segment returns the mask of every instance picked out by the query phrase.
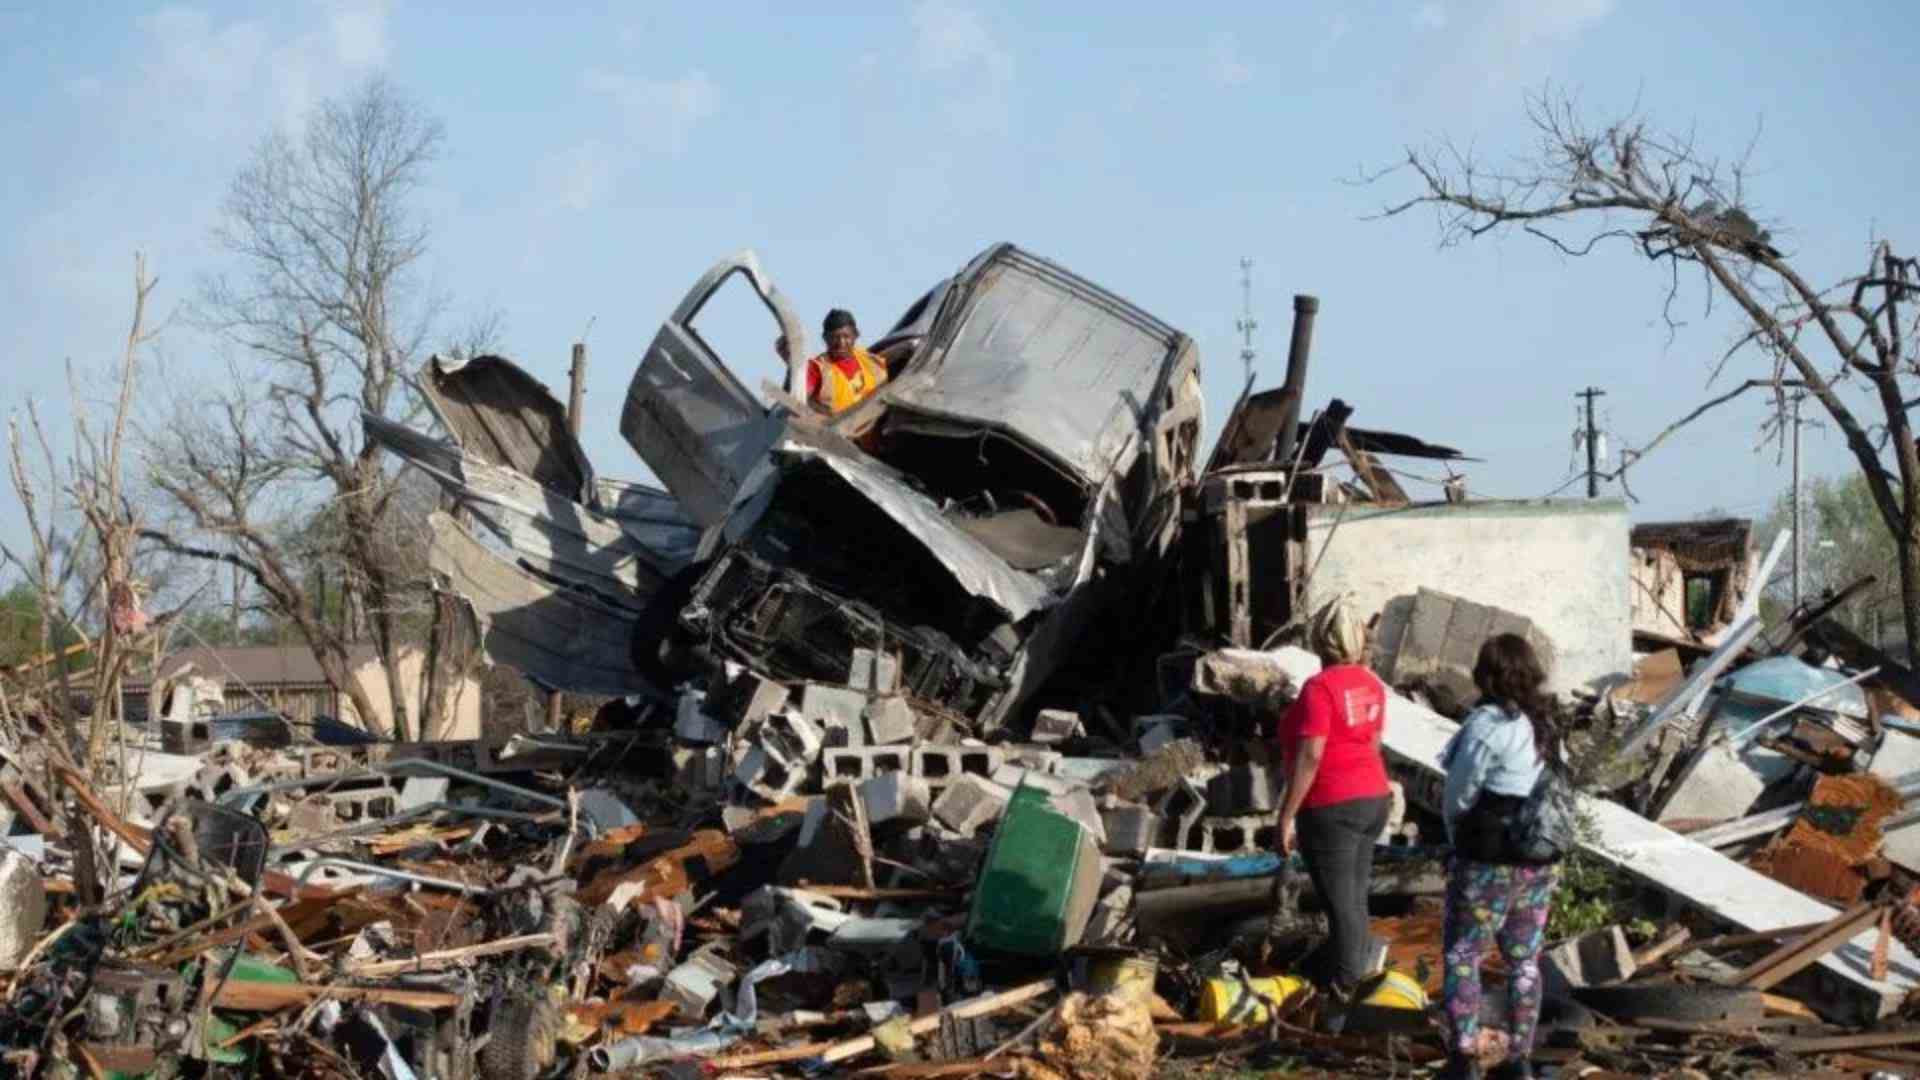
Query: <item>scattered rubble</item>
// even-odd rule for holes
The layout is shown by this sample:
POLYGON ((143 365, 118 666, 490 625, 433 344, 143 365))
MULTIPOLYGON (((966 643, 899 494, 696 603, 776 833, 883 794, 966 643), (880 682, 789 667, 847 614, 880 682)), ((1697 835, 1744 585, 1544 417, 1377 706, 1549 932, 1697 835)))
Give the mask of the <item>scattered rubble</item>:
POLYGON ((1914 674, 1833 626, 1825 600, 1764 626, 1748 584, 1768 578, 1740 521, 1629 529, 1620 505, 1474 502, 1451 471, 1439 500, 1416 501, 1393 461, 1466 462, 1460 450, 1350 425, 1343 401, 1300 419, 1315 301, 1300 297, 1285 384, 1237 401, 1216 449, 1201 456, 1197 354, 1186 336, 1057 265, 1000 245, 936 286, 872 346, 894 377, 871 401, 830 420, 749 393, 694 328, 707 297, 740 274, 804 357, 800 325, 750 252, 721 263, 697 284, 641 362, 620 426, 667 490, 597 478, 546 388, 500 357, 430 364, 421 386, 450 442, 370 418, 368 436, 438 481, 456 511, 435 517, 432 563, 479 617, 488 656, 552 688, 617 695, 590 732, 424 743, 243 737, 192 672, 163 688, 157 735, 86 771, 51 740, 0 746, 0 1045, 15 1073, 514 1078, 595 1073, 1133 1078, 1165 1074, 1169 1057, 1230 1065, 1284 1059, 1343 1075, 1396 1075, 1444 1056, 1429 1005, 1440 989, 1438 753, 1470 699, 1473 650, 1490 632, 1523 632, 1556 657, 1589 819, 1579 855, 1633 881, 1643 895, 1564 935, 1549 951, 1540 1060, 1593 1072, 1901 1071, 1920 1059, 1910 997, 1920 985, 1920 731, 1914 674), (1272 851, 1281 787, 1264 745, 1272 720, 1319 665, 1299 646, 1299 615, 1322 592, 1363 588, 1377 623, 1371 663, 1394 686, 1384 744, 1396 779, 1372 888, 1382 978, 1331 1033, 1314 980, 1326 923, 1299 864, 1272 851))

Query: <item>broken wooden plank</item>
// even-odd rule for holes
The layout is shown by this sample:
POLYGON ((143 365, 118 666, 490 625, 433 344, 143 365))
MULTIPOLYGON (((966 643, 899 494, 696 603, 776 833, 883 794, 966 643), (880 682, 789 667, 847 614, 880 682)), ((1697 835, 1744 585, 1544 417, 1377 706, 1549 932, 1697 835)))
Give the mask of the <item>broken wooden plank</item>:
MULTIPOLYGON (((755 1053, 714 1058, 707 1063, 710 1069, 719 1070, 746 1068, 807 1060, 817 1058, 828 1064, 861 1055, 874 1049, 877 1044, 871 1035, 837 1042, 820 1042, 755 1053)), ((1009 990, 958 1003, 941 1012, 913 1020, 908 1025, 908 1033, 917 1036, 937 1030, 944 1015, 963 1020, 994 1014, 1030 1001, 1054 990, 1055 984, 1051 978, 1035 981, 1009 990)))
POLYGON ((212 1003, 216 1007, 251 1012, 268 1012, 305 1004, 327 998, 404 1006, 426 1010, 457 1007, 460 995, 445 992, 383 987, 363 987, 229 980, 220 989, 212 1003))
POLYGON ((479 958, 514 952, 530 948, 555 946, 558 939, 554 933, 544 932, 505 938, 469 946, 436 951, 409 958, 369 962, 349 967, 347 973, 356 977, 375 977, 419 971, 435 970, 479 958))
POLYGON ((1849 909, 1819 928, 1782 945, 1736 974, 1732 981, 1738 985, 1758 990, 1767 990, 1823 958, 1856 935, 1861 928, 1875 920, 1878 911, 1875 904, 1862 902, 1849 909))
POLYGON ((1782 1039, 1773 1048, 1786 1053, 1803 1054, 1879 1049, 1920 1044, 1920 1027, 1891 1031, 1869 1032, 1846 1035, 1782 1039))
POLYGON ((1658 942, 1634 954, 1633 959, 1635 969, 1648 968, 1675 954, 1691 941, 1691 932, 1685 925, 1676 928, 1658 942))

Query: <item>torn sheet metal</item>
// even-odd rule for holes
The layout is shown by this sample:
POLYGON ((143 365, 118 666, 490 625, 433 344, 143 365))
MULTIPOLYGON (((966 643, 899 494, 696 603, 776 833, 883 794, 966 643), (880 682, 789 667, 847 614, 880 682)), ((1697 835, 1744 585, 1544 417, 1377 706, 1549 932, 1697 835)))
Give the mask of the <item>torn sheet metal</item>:
POLYGON ((1182 334, 1119 297, 1077 277, 1053 263, 1005 244, 982 255, 958 276, 970 294, 961 298, 965 320, 953 330, 942 330, 934 353, 916 361, 916 371, 938 374, 934 378, 901 380, 885 397, 889 405, 946 417, 993 423, 1052 456, 1086 483, 1097 482, 1112 470, 1160 412, 1160 395, 1180 355, 1193 352, 1191 342, 1182 334))
MULTIPOLYGON (((1015 623, 1055 602, 1051 589, 1040 577, 1013 569, 977 538, 955 525, 932 500, 915 490, 885 466, 867 457, 830 453, 789 439, 776 449, 775 456, 790 461, 818 461, 830 469, 926 547, 964 590, 997 606, 1015 623)), ((750 515, 735 515, 728 531, 751 524, 750 515)), ((765 482, 771 482, 777 473, 768 469, 765 482)))
POLYGON ((436 511, 430 517, 432 532, 429 556, 432 569, 450 579, 451 591, 467 600, 480 620, 485 648, 492 662, 505 664, 544 684, 579 692, 618 696, 660 693, 632 664, 631 642, 637 611, 596 600, 585 592, 560 588, 489 550, 478 538, 447 515, 436 511))
POLYGON ((596 504, 593 470, 567 422, 566 410, 545 385, 505 358, 489 355, 464 360, 433 357, 424 368, 419 382, 431 410, 461 446, 484 462, 513 469, 543 487, 590 506, 596 504))
POLYGON ((564 497, 513 470, 491 465, 453 446, 370 414, 362 416, 368 437, 434 479, 485 528, 541 572, 595 591, 614 604, 638 607, 640 600, 689 563, 699 542, 699 529, 686 520, 675 522, 663 503, 628 495, 628 505, 642 506, 653 519, 616 518, 564 497))

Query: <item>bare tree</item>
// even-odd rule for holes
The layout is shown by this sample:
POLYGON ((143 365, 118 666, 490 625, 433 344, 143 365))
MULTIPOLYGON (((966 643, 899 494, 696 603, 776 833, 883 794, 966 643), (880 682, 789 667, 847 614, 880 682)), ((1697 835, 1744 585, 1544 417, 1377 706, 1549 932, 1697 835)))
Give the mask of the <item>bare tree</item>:
POLYGON ((28 406, 25 419, 38 455, 28 449, 18 415, 10 423, 10 478, 27 523, 32 550, 29 555, 0 546, 0 555, 23 571, 38 591, 41 614, 40 705, 52 728, 65 737, 51 744, 68 753, 76 749, 90 771, 98 768, 121 710, 121 679, 141 648, 153 644, 150 618, 141 610, 143 585, 136 572, 134 542, 141 521, 125 492, 123 462, 140 354, 154 336, 146 321, 147 303, 154 287, 141 258, 135 256, 133 316, 118 369, 112 415, 105 429, 96 429, 70 369, 73 426, 71 452, 62 468, 36 407, 28 406), (65 741, 75 735, 73 703, 76 691, 85 691, 90 706, 81 749, 65 741), (71 649, 53 650, 55 627, 63 627, 80 638, 71 649), (86 653, 92 664, 83 681, 72 671, 70 653, 86 653))
POLYGON ((1920 286, 1920 265, 1880 238, 1867 243, 1861 272, 1824 287, 1810 282, 1760 225, 1747 198, 1745 157, 1723 161, 1700 148, 1692 136, 1660 132, 1636 114, 1596 127, 1582 119, 1572 101, 1550 90, 1530 99, 1528 111, 1537 141, 1536 151, 1507 168, 1485 169, 1468 153, 1450 145, 1409 150, 1403 162, 1369 180, 1410 172, 1423 190, 1383 209, 1384 217, 1426 206, 1436 209, 1442 247, 1498 231, 1521 230, 1569 256, 1585 256, 1608 242, 1623 243, 1667 275, 1664 317, 1672 329, 1684 286, 1698 273, 1708 311, 1716 298, 1730 298, 1742 315, 1742 327, 1712 370, 1716 380, 1730 362, 1751 354, 1761 368, 1626 453, 1613 477, 1626 483, 1628 470, 1675 431, 1717 406, 1756 389, 1772 396, 1775 412, 1767 428, 1776 435, 1785 423, 1789 388, 1801 388, 1822 405, 1857 462, 1882 525, 1895 542, 1910 658, 1920 664, 1920 461, 1909 411, 1920 403, 1920 359, 1915 353, 1920 305, 1909 303, 1920 286))
POLYGON ((360 412, 401 419, 420 407, 408 381, 442 305, 419 280, 429 237, 416 201, 420 186, 443 141, 440 123, 378 78, 343 99, 322 103, 298 132, 265 138, 231 185, 217 237, 237 263, 236 273, 205 284, 198 319, 241 350, 249 366, 212 411, 219 421, 212 431, 163 433, 152 452, 155 483, 182 510, 186 525, 211 543, 156 529, 147 535, 167 550, 237 566, 258 586, 271 610, 296 625, 334 684, 350 696, 365 723, 387 714, 399 738, 415 734, 400 663, 409 610, 427 611, 426 584, 395 566, 390 521, 398 481, 360 431, 360 412), (345 599, 345 626, 317 616, 308 588, 257 502, 269 484, 319 496, 345 599), (389 699, 377 709, 347 676, 350 643, 368 637, 386 672, 389 699))

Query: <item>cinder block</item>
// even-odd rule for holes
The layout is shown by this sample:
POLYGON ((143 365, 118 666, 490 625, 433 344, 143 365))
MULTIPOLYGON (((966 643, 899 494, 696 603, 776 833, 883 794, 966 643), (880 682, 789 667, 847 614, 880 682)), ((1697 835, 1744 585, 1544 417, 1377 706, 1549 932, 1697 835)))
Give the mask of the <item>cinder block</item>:
POLYGON ((988 779, 1005 760, 1004 751, 998 747, 945 744, 924 744, 914 749, 911 771, 925 780, 936 789, 941 789, 963 775, 973 775, 988 779))
POLYGON ((875 697, 867 707, 865 714, 866 729, 869 742, 874 745, 886 745, 909 742, 915 737, 915 716, 905 698, 900 696, 875 697))
POLYGON ((1009 762, 995 769, 989 778, 995 783, 1010 790, 1025 785, 1045 792, 1050 796, 1062 795, 1075 790, 1086 790, 1085 786, 1072 781, 1052 776, 1036 768, 1009 762))
POLYGON ((909 771, 913 756, 913 752, 903 745, 859 748, 833 749, 824 753, 824 783, 829 784, 856 782, 885 773, 909 771))
POLYGON ((1043 709, 1036 716, 1031 736, 1034 742, 1049 745, 1055 745, 1084 735, 1084 727, 1078 714, 1069 710, 1043 709))
POLYGON ((970 836, 980 827, 997 820, 1005 811, 1012 793, 987 780, 971 775, 962 775, 950 783, 932 805, 932 815, 942 824, 960 834, 970 836))
POLYGON ((853 689, 880 695, 890 695, 898 692, 899 662, 894 654, 856 647, 852 652, 848 686, 853 689))
POLYGON ((761 722, 768 716, 786 707, 792 693, 786 685, 767 679, 749 670, 742 670, 731 678, 706 701, 707 713, 729 727, 738 728, 761 722))
POLYGON ((1105 847, 1106 836, 1102 817, 1093 795, 1088 789, 1075 786, 1064 792, 1051 796, 1047 801, 1053 809, 1082 824, 1093 838, 1096 846, 1105 847))
POLYGON ((868 695, 862 691, 816 683, 807 683, 803 689, 800 711, 803 717, 820 727, 832 726, 852 729, 860 724, 868 703, 868 695))
POLYGON ((1106 836, 1103 852, 1110 855, 1133 857, 1141 857, 1158 842, 1162 820, 1147 807, 1135 804, 1124 804, 1104 810, 1102 820, 1106 836))
POLYGON ((1273 812, 1277 807, 1277 793, 1285 784, 1277 782, 1273 770, 1251 764, 1234 767, 1212 778, 1207 785, 1207 800, 1209 813, 1215 816, 1237 816, 1273 812))
POLYGON ((1224 855, 1254 854, 1271 849, 1274 839, 1275 821, 1270 815, 1254 815, 1237 817, 1205 817, 1192 832, 1198 835, 1189 838, 1189 849, 1209 854, 1224 855), (1197 838, 1199 842, 1195 845, 1191 841, 1197 838))
POLYGON ((919 778, 896 772, 873 777, 860 783, 858 791, 861 799, 865 803, 870 824, 877 825, 889 822, 921 823, 927 821, 930 813, 931 795, 926 783, 919 778))
POLYGON ((1638 971, 1622 927, 1615 925, 1588 933, 1560 944, 1547 951, 1542 959, 1541 972, 1545 994, 1550 997, 1564 997, 1575 987, 1599 986, 1623 981, 1632 977, 1638 971))

